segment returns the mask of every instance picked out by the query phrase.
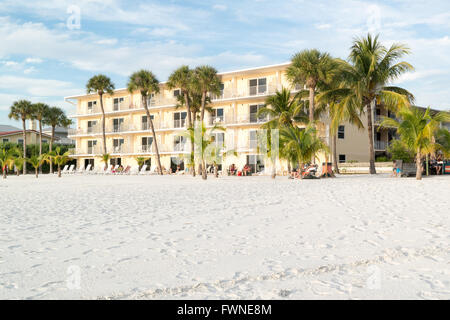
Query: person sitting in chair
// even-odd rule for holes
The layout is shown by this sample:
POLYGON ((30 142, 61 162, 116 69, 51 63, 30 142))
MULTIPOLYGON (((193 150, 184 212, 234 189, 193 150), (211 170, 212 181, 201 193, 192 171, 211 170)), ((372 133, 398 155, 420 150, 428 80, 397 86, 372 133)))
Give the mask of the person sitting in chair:
POLYGON ((245 164, 242 171, 243 175, 244 176, 250 175, 249 174, 251 170, 250 166, 247 164, 245 164))
POLYGON ((236 167, 234 163, 229 167, 229 174, 232 175, 236 175, 237 168, 236 167))

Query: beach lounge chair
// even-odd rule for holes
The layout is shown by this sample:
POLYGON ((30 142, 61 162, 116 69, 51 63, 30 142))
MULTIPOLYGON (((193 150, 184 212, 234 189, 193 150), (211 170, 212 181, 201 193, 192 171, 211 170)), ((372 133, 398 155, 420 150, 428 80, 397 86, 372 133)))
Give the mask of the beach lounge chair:
POLYGON ((74 171, 74 167, 76 166, 72 164, 71 166, 70 164, 69 170, 68 168, 65 172, 63 169, 62 174, 66 174, 73 173, 74 171))
POLYGON ((146 174, 147 165, 145 164, 144 164, 139 172, 139 174, 146 174))
POLYGON ((129 172, 127 173, 130 174, 135 175, 139 174, 139 166, 133 166, 129 172))
POLYGON ((104 170, 103 174, 111 174, 114 167, 113 165, 109 166, 108 166, 106 170, 104 170))
MULTIPOLYGON (((63 174, 67 173, 68 169, 69 166, 67 165, 66 164, 61 172, 63 174)), ((55 170, 54 174, 57 174, 57 171, 55 170)))
POLYGON ((98 166, 92 170, 91 170, 90 174, 103 174, 104 171, 103 166, 99 165, 101 166, 98 166))
POLYGON ((89 174, 91 170, 92 165, 90 164, 88 164, 86 168, 83 172, 83 174, 89 174))
POLYGON ((82 174, 83 173, 85 169, 84 166, 80 166, 76 172, 74 173, 78 174, 82 174))

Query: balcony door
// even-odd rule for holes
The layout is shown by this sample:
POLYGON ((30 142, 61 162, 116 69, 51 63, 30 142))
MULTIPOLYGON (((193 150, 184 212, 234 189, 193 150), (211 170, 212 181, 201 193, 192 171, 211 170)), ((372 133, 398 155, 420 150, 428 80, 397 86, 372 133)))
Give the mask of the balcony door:
POLYGON ((211 114, 210 125, 212 125, 218 123, 222 123, 224 120, 224 109, 222 108, 212 109, 211 114))
POLYGON ((262 108, 264 105, 262 104, 258 104, 260 105, 250 105, 249 109, 250 119, 250 123, 258 123, 267 121, 267 116, 257 116, 257 114, 258 110, 262 108))
POLYGON ((88 140, 87 143, 87 152, 88 154, 92 154, 96 152, 95 151, 97 144, 97 140, 88 140))
POLYGON ((97 121, 88 121, 88 128, 87 132, 90 133, 94 132, 94 129, 97 124, 97 121))
POLYGON ((186 122, 187 112, 175 112, 174 115, 174 128, 181 128, 185 127, 186 122))
POLYGON ((113 110, 115 111, 119 111, 120 109, 121 104, 124 100, 123 96, 122 98, 114 98, 113 101, 113 110))
POLYGON ((250 79, 249 82, 249 95, 256 95, 265 94, 267 91, 267 79, 265 78, 259 78, 257 79, 250 79))
POLYGON ((123 130, 123 126, 124 120, 123 118, 117 118, 113 119, 113 132, 119 132, 123 130))
POLYGON ((120 138, 118 139, 113 139, 113 149, 115 153, 122 152, 123 152, 124 139, 120 138))
POLYGON ((186 142, 186 137, 182 136, 175 136, 174 139, 174 151, 184 151, 184 147, 186 142))
POLYGON ((151 152, 151 148, 153 140, 153 137, 142 137, 141 140, 141 147, 143 152, 151 152))
POLYGON ((247 155, 247 163, 251 168, 252 173, 256 173, 263 172, 264 170, 264 157, 260 155, 247 155))
MULTIPOLYGON (((150 126, 147 116, 142 116, 141 125, 141 129, 144 130, 149 130, 150 128, 150 126)), ((154 115, 150 115, 151 120, 153 121, 154 119, 154 115)))

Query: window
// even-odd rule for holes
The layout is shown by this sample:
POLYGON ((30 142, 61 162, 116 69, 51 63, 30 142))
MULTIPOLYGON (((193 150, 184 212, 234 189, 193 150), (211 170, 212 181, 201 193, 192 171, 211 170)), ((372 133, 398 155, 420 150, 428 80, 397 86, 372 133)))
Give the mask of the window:
POLYGON ((247 164, 251 167, 251 171, 252 173, 256 173, 264 171, 264 157, 260 155, 247 155, 247 164))
POLYGON ((123 118, 116 118, 114 119, 113 120, 113 132, 119 132, 123 130, 124 130, 124 124, 123 126, 124 120, 123 118))
POLYGON ((47 143, 48 141, 44 139, 43 138, 42 143, 47 143))
POLYGON ((88 131, 86 132, 90 133, 94 132, 95 126, 97 125, 97 121, 88 121, 88 131))
POLYGON ((346 155, 344 154, 339 154, 339 163, 345 163, 346 161, 346 155))
MULTIPOLYGON (((147 116, 142 116, 141 127, 142 130, 148 130, 150 129, 150 125, 148 121, 146 120, 148 120, 147 116)), ((154 120, 154 115, 150 115, 151 120, 154 120)))
POLYGON ((97 105, 97 101, 89 101, 88 104, 88 112, 95 112, 95 108, 97 105))
POLYGON ((177 89, 173 91, 174 97, 177 97, 181 95, 181 90, 179 89, 177 89))
POLYGON ((249 80, 249 95, 252 95, 265 94, 267 90, 267 79, 265 78, 260 78, 258 79, 253 79, 249 80))
POLYGON ((84 162, 84 166, 86 169, 88 165, 91 165, 91 169, 95 168, 94 167, 94 159, 85 159, 84 162))
POLYGON ((155 106, 156 104, 155 95, 156 94, 152 93, 147 97, 147 106, 155 106))
POLYGON ((186 137, 182 136, 174 136, 174 151, 182 151, 184 150, 184 146, 186 142, 186 137))
POLYGON ((24 142, 24 140, 22 139, 18 139, 18 144, 23 144, 24 142))
POLYGON ((9 142, 9 139, 7 138, 3 138, 2 142, 3 140, 3 143, 5 143, 9 142))
POLYGON ((224 132, 220 132, 216 133, 212 133, 211 135, 211 139, 216 148, 217 147, 223 148, 224 146, 224 132))
POLYGON ((114 111, 118 111, 122 102, 124 101, 124 100, 123 96, 122 98, 114 98, 113 103, 113 109, 114 111))
POLYGON ((345 126, 339 126, 338 129, 338 138, 340 139, 344 139, 345 137, 345 126))
POLYGON ((258 138, 257 131, 255 130, 253 130, 249 132, 249 148, 252 149, 256 149, 258 146, 258 138))
POLYGON ((95 140, 88 140, 87 143, 87 152, 88 154, 92 154, 95 153, 97 144, 97 141, 95 140))
POLYGON ((153 140, 153 137, 142 137, 141 141, 142 143, 142 151, 145 152, 151 152, 151 148, 153 140))
POLYGON ((180 128, 185 127, 186 122, 187 112, 175 112, 174 115, 174 128, 180 128))
POLYGON ((218 109, 213 109, 211 113, 211 119, 210 123, 211 125, 217 123, 223 122, 224 120, 224 112, 223 108, 216 108, 218 109))
POLYGON ((113 139, 113 146, 114 152, 123 152, 124 139, 113 139))
POLYGON ((267 116, 261 116, 261 114, 258 118, 257 114, 258 110, 264 106, 263 104, 258 104, 260 105, 250 105, 250 123, 254 123, 263 122, 267 121, 267 116))

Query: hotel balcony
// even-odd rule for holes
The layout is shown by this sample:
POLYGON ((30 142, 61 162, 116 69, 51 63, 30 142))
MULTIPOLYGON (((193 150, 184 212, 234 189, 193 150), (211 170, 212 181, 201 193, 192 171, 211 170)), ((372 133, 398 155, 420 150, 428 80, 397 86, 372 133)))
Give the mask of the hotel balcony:
POLYGON ((210 96, 212 102, 224 100, 228 100, 248 98, 253 98, 270 95, 275 94, 277 90, 281 90, 281 86, 279 85, 268 83, 270 84, 255 86, 248 86, 243 89, 234 90, 230 89, 224 89, 219 95, 211 94, 210 96))
POLYGON ((388 145, 389 144, 385 141, 375 140, 374 143, 374 149, 377 151, 385 151, 388 145))

